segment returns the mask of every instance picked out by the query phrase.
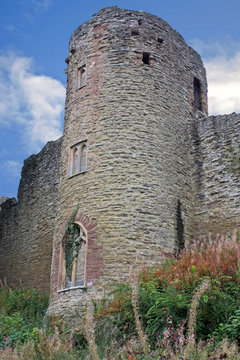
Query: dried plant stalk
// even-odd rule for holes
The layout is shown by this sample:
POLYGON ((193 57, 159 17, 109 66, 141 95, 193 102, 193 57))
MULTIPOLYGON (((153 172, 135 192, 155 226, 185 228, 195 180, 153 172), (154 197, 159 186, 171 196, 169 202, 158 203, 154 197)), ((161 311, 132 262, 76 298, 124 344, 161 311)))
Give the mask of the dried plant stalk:
POLYGON ((94 360, 99 360, 98 354, 97 351, 97 347, 95 341, 95 327, 93 317, 93 312, 89 304, 87 306, 86 316, 85 331, 87 342, 88 340, 89 348, 90 352, 94 360))
POLYGON ((193 348, 195 344, 196 336, 196 327, 197 309, 199 305, 202 294, 209 288, 210 284, 210 279, 206 278, 197 289, 193 297, 191 305, 189 318, 188 327, 188 334, 187 345, 186 349, 185 356, 188 356, 193 348))
POLYGON ((150 359, 149 355, 150 351, 149 347, 147 343, 146 338, 144 334, 140 320, 139 314, 138 299, 138 280, 136 274, 133 277, 131 285, 132 287, 132 303, 135 321, 136 327, 137 332, 143 349, 143 351, 147 359, 150 359))

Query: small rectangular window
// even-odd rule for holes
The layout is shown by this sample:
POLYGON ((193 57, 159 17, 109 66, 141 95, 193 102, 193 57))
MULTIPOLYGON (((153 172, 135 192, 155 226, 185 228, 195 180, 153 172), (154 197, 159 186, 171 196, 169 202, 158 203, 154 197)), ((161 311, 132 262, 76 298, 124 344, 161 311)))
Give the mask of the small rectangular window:
POLYGON ((194 78, 194 103, 193 103, 196 108, 200 110, 202 110, 201 97, 201 84, 199 79, 195 77, 194 78))
POLYGON ((137 27, 133 27, 135 28, 132 28, 131 33, 131 35, 139 35, 139 29, 137 27))
POLYGON ((143 54, 142 60, 143 64, 148 64, 149 66, 150 62, 150 54, 145 52, 143 54))
POLYGON ((69 170, 69 177, 82 173, 86 171, 87 163, 87 141, 83 141, 76 144, 70 148, 69 170))
POLYGON ((77 71, 77 89, 78 89, 86 85, 86 65, 82 65, 84 66, 79 67, 77 71))

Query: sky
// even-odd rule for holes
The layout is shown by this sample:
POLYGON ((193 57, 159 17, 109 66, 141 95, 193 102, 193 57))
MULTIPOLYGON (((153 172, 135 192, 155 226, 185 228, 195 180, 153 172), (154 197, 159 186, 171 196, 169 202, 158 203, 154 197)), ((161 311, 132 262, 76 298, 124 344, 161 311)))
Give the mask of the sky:
POLYGON ((63 128, 66 76, 64 71, 66 67, 65 60, 68 54, 68 44, 70 36, 77 27, 91 18, 93 14, 103 7, 114 6, 134 10, 142 10, 158 16, 166 21, 183 36, 186 42, 201 54, 207 71, 209 99, 209 115, 215 115, 236 112, 240 114, 240 0, 129 0, 86 0, 0 0, 0 196, 17 197, 17 193, 23 161, 33 153, 38 153, 47 141, 54 140, 61 136, 63 128))

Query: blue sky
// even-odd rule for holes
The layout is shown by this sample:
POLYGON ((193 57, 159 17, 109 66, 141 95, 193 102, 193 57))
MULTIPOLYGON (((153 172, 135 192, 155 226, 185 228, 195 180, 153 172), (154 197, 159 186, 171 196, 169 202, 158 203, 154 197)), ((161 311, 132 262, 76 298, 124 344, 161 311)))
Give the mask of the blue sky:
POLYGON ((222 114, 240 111, 240 0, 234 0, 144 0, 117 0, 113 1, 93 0, 5 0, 0 3, 0 183, 0 196, 16 197, 23 160, 33 153, 39 152, 46 142, 58 138, 62 133, 63 125, 65 90, 66 77, 64 71, 66 65, 64 61, 68 53, 68 41, 73 31, 82 23, 90 19, 93 14, 103 7, 116 5, 123 8, 146 11, 164 19, 184 37, 185 41, 199 52, 203 58, 207 70, 209 86, 209 102, 210 114, 222 114))

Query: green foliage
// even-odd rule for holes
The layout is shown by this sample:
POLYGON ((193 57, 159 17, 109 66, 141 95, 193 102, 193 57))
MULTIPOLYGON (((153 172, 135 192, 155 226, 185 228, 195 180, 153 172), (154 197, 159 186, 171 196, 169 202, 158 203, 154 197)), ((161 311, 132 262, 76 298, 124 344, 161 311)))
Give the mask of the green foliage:
MULTIPOLYGON (((237 232, 230 237, 222 237, 216 240, 192 245, 189 250, 183 252, 178 259, 167 261, 157 269, 149 270, 145 269, 140 275, 141 282, 139 286, 139 310, 142 325, 153 347, 157 338, 162 337, 169 315, 174 327, 179 326, 184 319, 188 320, 192 297, 198 286, 207 276, 211 281, 211 287, 201 296, 196 321, 197 340, 206 340, 213 335, 220 324, 229 324, 232 317, 240 306, 239 258, 240 250, 239 238, 237 232), (212 258, 216 259, 213 264, 212 258)), ((108 301, 98 309, 97 318, 102 320, 97 324, 98 331, 101 335, 101 326, 108 321, 108 329, 117 329, 112 332, 117 340, 125 336, 125 340, 136 334, 133 310, 131 302, 131 284, 118 284, 110 294, 108 301)), ((238 340, 236 332, 232 331, 231 339, 238 340)))
POLYGON ((214 332, 214 336, 218 337, 217 338, 217 339, 228 338, 232 340, 237 340, 239 345, 240 345, 240 308, 236 310, 235 311, 232 316, 231 315, 226 323, 220 323, 218 327, 214 332))
POLYGON ((100 344, 101 343, 104 347, 104 342, 108 342, 109 336, 113 336, 113 333, 116 341, 125 341, 126 338, 130 338, 135 332, 134 314, 133 314, 131 302, 131 289, 130 284, 120 284, 115 284, 114 290, 109 292, 105 298, 100 302, 96 302, 95 306, 96 308, 96 319, 98 319, 96 326, 96 331, 97 343, 100 344))
POLYGON ((45 312, 48 305, 48 296, 40 294, 36 290, 20 289, 12 289, 7 286, 3 286, 0 290, 0 348, 8 346, 14 346, 18 342, 22 343, 31 338, 34 338, 33 329, 42 325, 45 312))
MULTIPOLYGON (((221 323, 228 322, 230 317, 232 316, 234 312, 240 305, 240 287, 231 281, 227 281, 221 284, 221 282, 216 280, 212 280, 212 285, 211 287, 202 298, 198 312, 197 325, 197 329, 198 339, 206 339, 214 335, 215 331, 221 323)), ((226 336, 224 335, 221 339, 222 339, 226 336)))
MULTIPOLYGON (((160 290, 152 293, 153 300, 153 304, 148 310, 146 314, 147 323, 146 330, 149 335, 154 339, 161 334, 166 326, 167 313, 172 315, 173 323, 175 326, 181 323, 182 319, 186 319, 189 306, 191 298, 191 294, 178 289, 166 283, 160 290)), ((140 299, 141 302, 141 296, 140 299)))
POLYGON ((21 342, 22 343, 31 337, 31 332, 32 334, 31 328, 27 325, 25 325, 23 318, 20 313, 16 312, 17 313, 14 313, 10 316, 6 316, 0 315, 0 348, 2 348, 8 346, 14 346, 17 342, 21 342))

